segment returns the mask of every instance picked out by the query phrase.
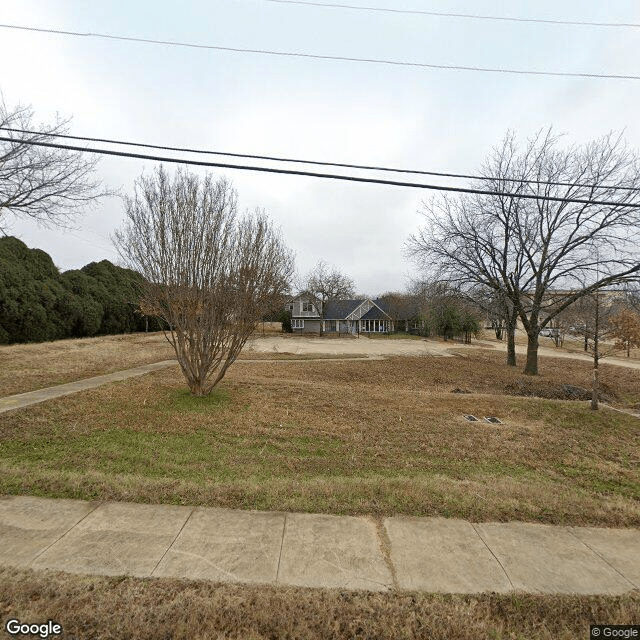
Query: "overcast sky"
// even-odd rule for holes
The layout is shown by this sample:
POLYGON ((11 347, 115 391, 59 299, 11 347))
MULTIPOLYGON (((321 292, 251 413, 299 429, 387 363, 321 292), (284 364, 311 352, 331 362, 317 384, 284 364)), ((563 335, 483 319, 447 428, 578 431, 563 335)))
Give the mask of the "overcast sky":
MULTIPOLYGON (((486 154, 511 128, 524 138, 549 125, 573 142, 583 142, 611 131, 625 129, 628 144, 640 149, 640 81, 532 76, 438 70, 191 49, 24 32, 0 29, 0 88, 7 106, 30 103, 41 121, 52 121, 56 113, 72 117, 71 134, 254 154, 465 173, 476 171, 486 154)), ((573 26, 475 20, 281 4, 262 0, 205 0, 112 2, 1 0, 0 23, 237 47, 431 63, 519 69, 640 75, 640 29, 573 26)), ((304 274, 321 258, 352 276, 360 293, 374 294, 404 288, 413 268, 403 255, 403 244, 421 222, 419 207, 427 194, 420 190, 226 170, 238 192, 241 209, 265 208, 296 253, 299 272, 304 274)), ((566 20, 640 23, 640 3, 632 0, 565 2, 546 0, 511 2, 492 0, 348 0, 350 5, 566 20)), ((74 230, 43 229, 31 222, 12 220, 7 232, 49 252, 60 269, 78 268, 93 260, 118 260, 109 237, 123 220, 122 201, 110 197, 76 220, 74 230)), ((130 193, 136 176, 153 170, 153 162, 130 159, 101 159, 99 175, 108 187, 130 193)))

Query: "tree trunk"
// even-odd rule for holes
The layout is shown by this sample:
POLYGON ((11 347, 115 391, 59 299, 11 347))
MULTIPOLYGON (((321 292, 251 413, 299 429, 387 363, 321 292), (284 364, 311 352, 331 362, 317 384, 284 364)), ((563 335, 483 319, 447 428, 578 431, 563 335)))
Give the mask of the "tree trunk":
POLYGON ((511 322, 511 320, 506 327, 507 337, 507 366, 516 366, 515 336, 516 321, 511 322))
POLYGON ((528 375, 538 375, 538 334, 528 334, 527 355, 524 373, 528 375))
POLYGON ((196 380, 188 380, 188 385, 190 389, 192 395, 198 397, 203 397, 207 394, 205 390, 201 380, 200 379, 196 380))
POLYGON ((592 396, 590 408, 593 410, 598 410, 599 393, 598 376, 599 372, 597 362, 595 360, 594 365, 592 383, 592 396))
POLYGON ((599 391, 598 380, 599 350, 599 302, 596 294, 595 316, 594 337, 594 356, 593 360, 594 366, 593 371, 592 392, 592 396, 590 408, 593 410, 598 410, 599 391))

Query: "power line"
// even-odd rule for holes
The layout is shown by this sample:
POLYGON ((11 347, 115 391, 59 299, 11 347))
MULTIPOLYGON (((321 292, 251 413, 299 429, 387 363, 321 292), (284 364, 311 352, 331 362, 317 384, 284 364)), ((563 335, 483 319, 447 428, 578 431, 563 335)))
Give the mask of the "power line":
POLYGON ((526 18, 507 16, 501 16, 445 12, 439 12, 420 10, 398 9, 333 3, 317 2, 312 2, 305 0, 265 0, 269 2, 281 4, 300 5, 327 8, 336 8, 385 13, 405 14, 467 19, 529 23, 571 26, 606 27, 621 28, 640 28, 640 23, 608 22, 599 22, 571 20, 526 18))
MULTIPOLYGON (((640 187, 628 187, 608 184, 596 185, 567 182, 485 176, 465 174, 365 165, 287 158, 272 156, 245 154, 240 153, 167 146, 112 139, 71 135, 52 132, 45 132, 5 127, 0 127, 0 131, 6 131, 30 135, 45 136, 89 142, 96 142, 187 153, 223 156, 249 159, 334 167, 408 174, 498 182, 512 182, 526 184, 543 184, 553 186, 563 186, 579 188, 587 188, 604 189, 618 191, 640 191, 640 187)), ((15 143, 21 140, 12 139, 15 143)))
POLYGON ((7 24, 0 24, 0 28, 52 34, 104 39, 131 42, 212 50, 240 53, 247 53, 283 57, 353 62, 382 65, 445 70, 467 71, 506 74, 563 77, 633 80, 640 80, 638 75, 574 72, 541 71, 440 64, 369 58, 365 58, 280 51, 261 49, 255 49, 191 43, 169 40, 160 40, 90 32, 80 32, 47 28, 41 28, 7 24))
MULTIPOLYGON (((596 200, 577 198, 567 198, 491 190, 482 190, 470 188, 396 181, 384 179, 311 172, 271 167, 264 167, 205 161, 189 160, 165 156, 157 156, 113 150, 66 145, 28 140, 20 140, 20 144, 26 144, 35 146, 121 157, 150 160, 154 161, 197 166, 223 168, 279 174, 312 177, 363 183, 405 187, 448 192, 531 199, 546 201, 619 207, 624 208, 640 208, 640 203, 634 203, 596 200)), ((15 138, 0 136, 0 141, 16 142, 15 138)))
POLYGON ((103 245, 97 244, 86 238, 77 234, 72 232, 73 231, 66 230, 65 233, 75 237, 82 242, 95 248, 112 253, 117 253, 113 247, 109 248, 103 245))

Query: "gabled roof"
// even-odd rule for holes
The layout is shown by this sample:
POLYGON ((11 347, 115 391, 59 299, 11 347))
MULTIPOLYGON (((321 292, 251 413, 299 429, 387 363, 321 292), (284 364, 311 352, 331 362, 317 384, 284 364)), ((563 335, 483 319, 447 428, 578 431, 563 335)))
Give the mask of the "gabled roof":
POLYGON ((288 298, 287 303, 290 303, 302 297, 309 298, 316 303, 317 299, 314 295, 307 290, 304 290, 295 295, 288 298))
POLYGON ((400 304, 390 304, 383 299, 379 298, 373 301, 377 306, 388 314, 393 316, 397 319, 409 319, 421 315, 422 311, 422 306, 417 300, 407 299, 401 301, 400 304))
POLYGON ((371 301, 375 304, 361 317, 362 320, 379 319, 389 319, 390 317, 385 309, 379 303, 379 301, 371 301))
POLYGON ((379 301, 367 299, 360 299, 358 300, 334 300, 327 303, 326 311, 324 316, 326 320, 340 320, 345 319, 356 311, 367 302, 373 305, 364 313, 360 312, 350 319, 388 319, 390 317, 384 309, 379 306, 379 301))
POLYGON ((330 320, 345 319, 350 314, 359 306, 362 304, 363 300, 331 300, 326 303, 326 306, 324 316, 326 320, 330 320))

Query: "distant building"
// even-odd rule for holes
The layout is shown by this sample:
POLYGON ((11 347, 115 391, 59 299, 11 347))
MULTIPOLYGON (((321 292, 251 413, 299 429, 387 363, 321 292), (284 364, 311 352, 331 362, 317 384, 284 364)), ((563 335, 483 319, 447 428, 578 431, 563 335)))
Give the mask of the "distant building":
POLYGON ((302 292, 290 300, 285 306, 292 316, 291 325, 294 333, 347 333, 351 334, 370 333, 388 333, 394 331, 394 321, 388 313, 382 300, 361 299, 357 300, 333 300, 328 302, 322 315, 322 302, 318 300, 308 292, 302 292))

